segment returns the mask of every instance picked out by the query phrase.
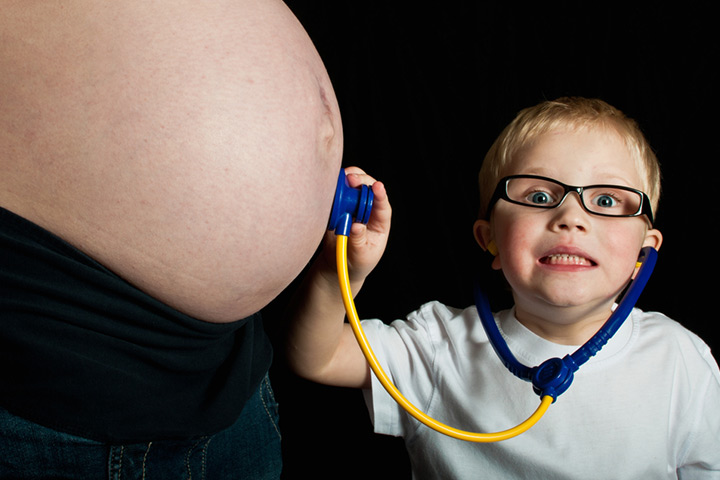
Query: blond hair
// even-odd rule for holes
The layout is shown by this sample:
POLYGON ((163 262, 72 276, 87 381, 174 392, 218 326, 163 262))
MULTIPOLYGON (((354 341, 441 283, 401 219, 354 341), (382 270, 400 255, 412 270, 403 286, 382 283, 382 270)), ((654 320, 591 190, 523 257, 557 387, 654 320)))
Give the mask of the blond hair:
POLYGON ((645 180, 643 190, 651 200, 653 212, 656 212, 659 200, 661 174, 658 160, 636 122, 614 107, 601 100, 578 97, 565 97, 552 101, 547 101, 520 111, 513 121, 502 131, 487 153, 479 173, 480 203, 480 218, 486 218, 488 205, 497 183, 505 174, 516 154, 541 135, 554 130, 565 129, 575 130, 596 127, 609 129, 615 132, 623 139, 631 154, 641 175, 645 180))

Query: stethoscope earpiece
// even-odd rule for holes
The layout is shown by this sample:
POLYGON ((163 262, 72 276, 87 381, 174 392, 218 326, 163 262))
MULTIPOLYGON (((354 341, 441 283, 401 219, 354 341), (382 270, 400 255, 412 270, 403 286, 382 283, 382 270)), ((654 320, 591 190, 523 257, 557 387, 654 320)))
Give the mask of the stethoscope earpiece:
POLYGON ((494 240, 490 240, 487 245, 486 248, 489 253, 493 256, 498 256, 499 252, 497 246, 497 245, 494 240))

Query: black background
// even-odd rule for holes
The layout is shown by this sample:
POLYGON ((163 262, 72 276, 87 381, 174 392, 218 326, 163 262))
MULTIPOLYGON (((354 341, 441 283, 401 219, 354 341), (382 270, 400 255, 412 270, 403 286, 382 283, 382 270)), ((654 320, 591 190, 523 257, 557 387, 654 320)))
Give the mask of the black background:
MULTIPOLYGON (((716 32, 717 16, 710 13, 710 3, 641 7, 629 2, 621 9, 605 7, 603 3, 576 2, 560 7, 547 2, 527 2, 523 7, 510 2, 470 2, 416 3, 289 0, 288 4, 306 28, 325 63, 336 92, 344 122, 345 148, 343 166, 358 165, 386 184, 393 208, 392 234, 385 256, 356 299, 361 318, 399 319, 430 299, 462 308, 472 303, 471 280, 476 270, 487 271, 488 260, 475 245, 471 228, 477 212, 477 170, 492 141, 521 108, 564 95, 600 97, 638 121, 664 168, 663 193, 655 225, 665 234, 657 267, 637 306, 663 312, 700 335, 716 352, 720 349, 716 310, 718 263, 714 250, 717 239, 720 198, 717 138, 718 41, 716 32)), ((288 374, 279 351, 271 377, 280 403, 286 478, 411 478, 402 440, 373 434, 361 392, 313 385, 288 374)), ((272 338, 279 337, 277 320, 294 288, 295 283, 263 312, 272 338)), ((500 289, 492 294, 494 310, 506 306, 507 297, 500 289)))

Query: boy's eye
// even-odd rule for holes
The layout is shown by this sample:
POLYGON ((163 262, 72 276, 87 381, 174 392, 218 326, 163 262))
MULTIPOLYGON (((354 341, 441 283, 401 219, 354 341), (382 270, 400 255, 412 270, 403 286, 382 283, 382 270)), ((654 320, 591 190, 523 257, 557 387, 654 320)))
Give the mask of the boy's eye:
POLYGON ((541 205, 546 205, 554 203, 552 196, 546 192, 542 192, 538 191, 530 194, 526 197, 528 202, 532 204, 541 205))
POLYGON ((618 205, 618 200, 611 195, 606 194, 604 195, 600 195, 595 198, 592 202, 597 206, 603 208, 610 208, 614 207, 618 205))

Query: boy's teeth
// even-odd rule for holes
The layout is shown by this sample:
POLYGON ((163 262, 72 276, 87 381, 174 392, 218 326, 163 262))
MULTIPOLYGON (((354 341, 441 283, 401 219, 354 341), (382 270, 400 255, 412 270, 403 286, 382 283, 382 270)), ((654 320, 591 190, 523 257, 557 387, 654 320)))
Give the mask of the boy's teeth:
POLYGON ((556 264, 579 265, 590 265, 590 262, 585 258, 576 255, 562 254, 557 254, 548 256, 546 262, 549 264, 556 264))

